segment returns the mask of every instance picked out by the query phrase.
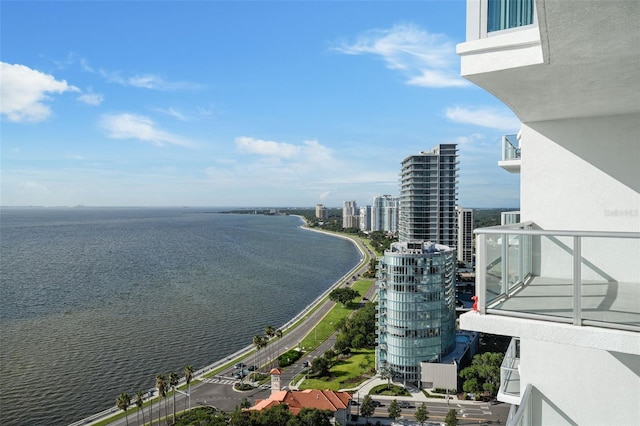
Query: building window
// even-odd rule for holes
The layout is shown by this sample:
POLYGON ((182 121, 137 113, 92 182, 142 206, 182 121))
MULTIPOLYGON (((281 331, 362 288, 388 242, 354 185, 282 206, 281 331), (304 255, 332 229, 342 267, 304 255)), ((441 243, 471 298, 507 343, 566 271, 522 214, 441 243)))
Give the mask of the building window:
POLYGON ((534 0, 488 0, 487 23, 487 32, 493 32, 533 24, 534 20, 534 0))

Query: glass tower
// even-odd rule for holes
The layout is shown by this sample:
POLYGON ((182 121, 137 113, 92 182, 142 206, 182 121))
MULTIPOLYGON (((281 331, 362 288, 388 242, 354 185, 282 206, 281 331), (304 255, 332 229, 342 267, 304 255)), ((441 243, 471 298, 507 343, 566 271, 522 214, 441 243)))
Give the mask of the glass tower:
POLYGON ((378 298, 376 364, 376 369, 389 368, 396 380, 420 382, 420 361, 439 361, 442 356, 451 352, 455 347, 455 272, 456 250, 429 242, 395 242, 378 263, 378 298))

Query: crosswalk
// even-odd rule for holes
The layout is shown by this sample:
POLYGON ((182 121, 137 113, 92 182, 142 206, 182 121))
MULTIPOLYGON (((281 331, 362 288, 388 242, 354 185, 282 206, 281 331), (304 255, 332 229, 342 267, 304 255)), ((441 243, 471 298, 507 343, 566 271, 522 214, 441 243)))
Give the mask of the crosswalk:
POLYGON ((225 379, 216 377, 212 377, 210 378, 206 378, 202 379, 202 382, 214 384, 217 384, 232 385, 238 382, 238 380, 236 379, 225 379))
MULTIPOLYGON (((214 377, 207 378, 203 378, 201 381, 205 383, 216 384, 228 385, 232 385, 236 384, 240 380, 236 379, 235 379, 220 377, 212 376, 214 377)), ((271 388, 270 384, 263 384, 258 387, 258 388, 263 389, 269 389, 271 388)))

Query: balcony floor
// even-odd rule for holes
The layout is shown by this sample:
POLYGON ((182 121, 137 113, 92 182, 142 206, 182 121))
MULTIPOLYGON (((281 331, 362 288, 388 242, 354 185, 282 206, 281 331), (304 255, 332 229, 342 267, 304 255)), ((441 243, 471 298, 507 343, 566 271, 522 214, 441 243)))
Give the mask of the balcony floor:
MULTIPOLYGON (((582 284, 582 319, 611 323, 625 324, 640 328, 640 283, 593 281, 585 280, 582 284)), ((529 282, 509 297, 488 303, 488 308, 506 311, 513 311, 569 318, 573 318, 573 288, 571 280, 547 277, 534 277, 529 282)), ((496 287, 494 283, 488 283, 489 292, 496 287)))

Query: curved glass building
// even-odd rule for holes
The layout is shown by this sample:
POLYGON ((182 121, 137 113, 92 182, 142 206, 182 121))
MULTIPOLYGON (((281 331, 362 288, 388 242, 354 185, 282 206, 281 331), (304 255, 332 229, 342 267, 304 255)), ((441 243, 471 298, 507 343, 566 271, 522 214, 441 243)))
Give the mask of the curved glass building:
POLYGON ((376 364, 378 370, 385 368, 390 369, 395 379, 407 382, 420 382, 420 363, 424 361, 439 361, 442 356, 451 352, 455 347, 456 328, 455 301, 455 277, 456 251, 447 246, 421 241, 395 242, 378 263, 377 283, 378 293, 376 364))

